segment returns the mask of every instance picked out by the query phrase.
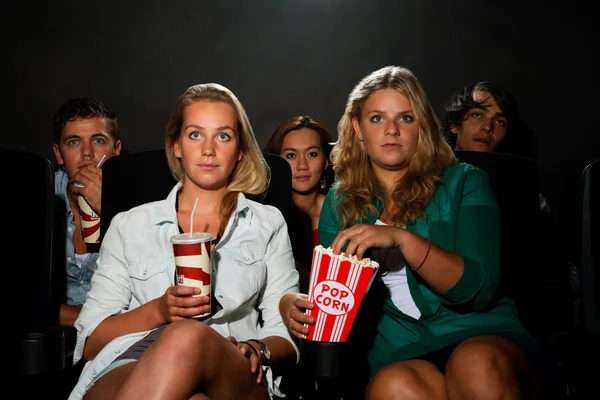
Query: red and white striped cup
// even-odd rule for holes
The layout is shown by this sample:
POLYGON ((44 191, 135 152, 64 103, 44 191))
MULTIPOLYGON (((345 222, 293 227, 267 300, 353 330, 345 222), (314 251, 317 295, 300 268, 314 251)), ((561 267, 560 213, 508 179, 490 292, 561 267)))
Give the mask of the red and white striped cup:
MULTIPOLYGON (((211 296, 211 251, 210 249, 212 237, 211 233, 201 232, 196 232, 192 233, 185 233, 172 236, 170 240, 173 246, 176 271, 176 284, 184 286, 192 286, 200 288, 200 294, 197 296, 211 296)), ((194 316, 194 318, 204 317, 210 315, 212 311, 211 301, 209 304, 210 310, 206 313, 194 316)))
POLYGON ((314 309, 305 311, 316 320, 315 325, 305 325, 310 332, 303 338, 310 340, 322 342, 345 342, 347 339, 363 298, 374 278, 379 264, 368 259, 358 260, 355 256, 335 255, 330 248, 324 248, 319 245, 314 247, 308 297, 315 305, 314 309))
POLYGON ((84 197, 80 195, 77 200, 80 212, 81 227, 82 227, 84 242, 89 243, 100 243, 100 217, 93 210, 86 201, 84 197))

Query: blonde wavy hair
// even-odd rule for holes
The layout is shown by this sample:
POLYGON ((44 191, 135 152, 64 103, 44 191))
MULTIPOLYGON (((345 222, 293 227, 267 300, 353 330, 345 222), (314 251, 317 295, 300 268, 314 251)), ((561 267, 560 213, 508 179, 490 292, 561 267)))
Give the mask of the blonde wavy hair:
POLYGON ((396 89, 409 100, 419 126, 417 150, 402 178, 396 182, 391 194, 394 205, 391 218, 395 226, 404 226, 417 220, 424 213, 424 209, 432 198, 436 188, 442 181, 442 177, 445 167, 457 162, 452 150, 441 134, 437 117, 420 83, 414 74, 408 68, 397 66, 386 66, 367 75, 354 87, 349 96, 344 114, 338 124, 338 140, 334 146, 331 155, 335 176, 335 183, 340 202, 339 214, 342 229, 352 226, 360 219, 365 218, 367 214, 377 212, 376 208, 371 204, 374 197, 384 204, 384 187, 374 174, 368 154, 353 128, 352 119, 356 118, 360 121, 362 108, 369 97, 375 92, 382 89, 396 89))
POLYGON ((166 140, 165 145, 168 162, 173 177, 179 182, 183 182, 184 172, 181 159, 176 157, 174 153, 174 145, 180 141, 183 126, 184 112, 186 107, 199 101, 223 102, 231 106, 237 115, 237 129, 239 147, 243 155, 241 160, 237 163, 231 175, 224 195, 220 202, 219 213, 220 220, 219 235, 222 235, 229 219, 237 205, 237 197, 240 192, 253 195, 260 195, 267 189, 270 178, 270 170, 263 156, 254 134, 246 112, 239 100, 228 88, 216 83, 208 83, 190 86, 179 98, 170 117, 166 130, 166 140))

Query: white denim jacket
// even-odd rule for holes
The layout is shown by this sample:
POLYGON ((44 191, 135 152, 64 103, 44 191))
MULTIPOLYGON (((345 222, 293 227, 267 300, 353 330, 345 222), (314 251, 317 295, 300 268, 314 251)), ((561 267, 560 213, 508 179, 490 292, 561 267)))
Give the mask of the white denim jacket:
MULTIPOLYGON (((252 201, 239 194, 236 211, 232 215, 221 239, 214 249, 211 261, 213 272, 213 293, 222 307, 206 323, 223 336, 233 336, 240 340, 278 336, 284 337, 293 345, 299 360, 298 350, 278 312, 278 303, 282 294, 299 291, 299 278, 295 266, 285 220, 277 208, 252 201), (259 320, 259 312, 263 322, 261 327, 259 320)), ((124 313, 163 295, 169 286, 174 285, 175 269, 174 257, 170 237, 179 233, 175 205, 177 193, 182 184, 178 183, 166 199, 139 206, 115 216, 102 242, 97 270, 92 279, 91 287, 75 326, 78 331, 73 363, 78 362, 82 357, 85 341, 102 321, 110 316, 124 313)), ((80 399, 107 367, 123 352, 151 331, 144 331, 117 337, 104 347, 98 355, 86 364, 76 385, 70 395, 69 400, 80 399)), ((265 368, 270 394, 283 395, 279 390, 280 377, 274 377, 270 368, 265 368)))

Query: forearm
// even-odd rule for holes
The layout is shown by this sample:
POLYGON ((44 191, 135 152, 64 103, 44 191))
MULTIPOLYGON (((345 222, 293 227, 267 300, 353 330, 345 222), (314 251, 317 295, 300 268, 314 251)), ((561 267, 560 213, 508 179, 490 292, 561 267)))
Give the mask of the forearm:
POLYGON ((82 307, 65 304, 60 304, 59 315, 59 324, 63 326, 73 326, 78 317, 82 307))
POLYGON ((125 313, 111 316, 102 321, 89 337, 87 338, 83 354, 83 358, 87 360, 93 359, 107 344, 115 338, 134 332, 140 332, 150 330, 159 327, 167 322, 160 312, 159 304, 160 298, 157 298, 135 309, 125 313))
POLYGON ((411 269, 421 276, 433 289, 439 293, 443 293, 452 288, 460 279, 464 270, 464 262, 462 256, 457 253, 445 250, 432 243, 429 249, 429 240, 402 228, 400 242, 403 255, 411 269))

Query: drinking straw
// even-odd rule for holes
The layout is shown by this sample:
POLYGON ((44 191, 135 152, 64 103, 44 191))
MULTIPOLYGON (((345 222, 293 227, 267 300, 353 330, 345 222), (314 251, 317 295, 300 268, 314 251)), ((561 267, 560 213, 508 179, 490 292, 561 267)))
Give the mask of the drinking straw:
POLYGON ((190 237, 193 233, 193 218, 196 207, 197 206, 198 198, 196 198, 191 212, 190 221, 190 237))
MULTIPOLYGON (((73 182, 74 186, 81 188, 84 188, 85 186, 85 185, 79 182, 73 182)), ((99 168, 103 162, 106 157, 106 153, 100 160, 97 165, 96 168, 99 168)))
POLYGON ((96 168, 99 168, 103 162, 106 157, 106 153, 100 160, 97 165, 96 168))

